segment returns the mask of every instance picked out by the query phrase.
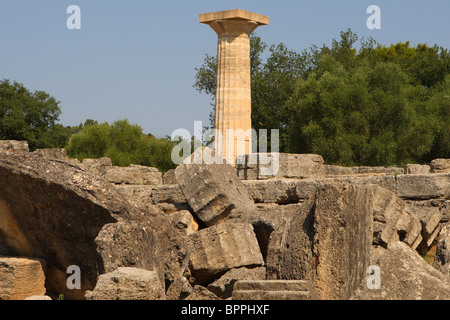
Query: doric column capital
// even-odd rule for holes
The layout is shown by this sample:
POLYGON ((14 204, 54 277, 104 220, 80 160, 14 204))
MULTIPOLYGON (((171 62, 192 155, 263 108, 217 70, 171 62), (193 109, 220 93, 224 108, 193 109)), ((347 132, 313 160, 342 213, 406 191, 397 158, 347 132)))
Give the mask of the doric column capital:
POLYGON ((243 35, 249 36, 259 25, 257 22, 249 20, 229 19, 225 19, 223 20, 217 20, 210 23, 209 26, 220 36, 233 36, 237 37, 243 35))
POLYGON ((199 22, 210 25, 213 30, 220 36, 229 36, 250 35, 259 25, 268 25, 269 17, 240 9, 230 10, 210 13, 200 14, 199 17, 199 22))

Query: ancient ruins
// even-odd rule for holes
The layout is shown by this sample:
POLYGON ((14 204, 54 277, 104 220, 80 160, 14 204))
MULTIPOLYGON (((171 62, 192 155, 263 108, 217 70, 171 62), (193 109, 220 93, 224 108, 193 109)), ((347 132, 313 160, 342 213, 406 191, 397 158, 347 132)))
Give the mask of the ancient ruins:
POLYGON ((219 299, 247 300, 364 299, 450 299, 450 210, 450 159, 437 159, 427 165, 399 167, 342 167, 324 164, 320 155, 280 154, 280 170, 274 176, 260 175, 258 166, 219 164, 183 164, 164 174, 155 169, 141 166, 114 167, 109 158, 77 160, 67 158, 64 149, 46 149, 29 152, 26 141, 0 141, 0 299, 56 299, 63 294, 66 299, 214 300, 219 299), (80 288, 72 287, 69 266, 78 266, 81 271, 80 288), (380 289, 368 286, 372 276, 368 271, 374 266, 379 268, 380 289), (432 260, 428 262, 421 256, 432 252, 432 260))
MULTIPOLYGON (((215 146, 230 163, 224 164, 182 164, 164 174, 154 168, 135 165, 124 167, 113 166, 110 158, 75 160, 67 157, 64 149, 45 149, 29 152, 27 141, 0 141, 0 300, 48 300, 61 298, 79 300, 275 300, 450 299, 450 159, 437 159, 428 164, 413 164, 402 167, 343 167, 325 164, 321 155, 276 153, 279 170, 268 172, 263 163, 248 161, 252 156, 261 157, 265 154, 251 155, 251 139, 246 139, 244 151, 228 153, 227 145, 238 151, 238 141, 224 139, 215 146), (234 155, 245 155, 245 161, 237 163, 234 155)), ((216 101, 216 129, 251 129, 249 35, 257 26, 268 24, 268 17, 240 10, 201 14, 199 21, 212 27, 218 33, 218 85, 216 101)))
POLYGON ((250 34, 259 26, 269 24, 269 17, 239 9, 200 14, 199 19, 200 23, 208 24, 218 35, 217 61, 217 81, 215 115, 215 149, 229 164, 234 164, 237 156, 251 153, 252 148, 251 139, 251 88, 250 65, 250 34))

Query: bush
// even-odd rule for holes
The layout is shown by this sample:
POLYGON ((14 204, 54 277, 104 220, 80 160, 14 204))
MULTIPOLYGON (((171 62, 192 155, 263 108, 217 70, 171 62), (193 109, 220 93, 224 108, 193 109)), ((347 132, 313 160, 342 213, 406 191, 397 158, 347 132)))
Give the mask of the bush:
POLYGON ((131 164, 141 165, 158 168, 160 171, 165 172, 176 167, 171 160, 171 151, 174 144, 167 139, 161 138, 157 138, 153 136, 144 134, 141 127, 135 124, 130 124, 127 119, 116 121, 111 125, 106 122, 101 124, 95 123, 86 125, 77 133, 72 135, 66 148, 67 155, 81 161, 86 158, 95 158, 107 157, 111 158, 113 165, 120 166, 128 166, 131 164))

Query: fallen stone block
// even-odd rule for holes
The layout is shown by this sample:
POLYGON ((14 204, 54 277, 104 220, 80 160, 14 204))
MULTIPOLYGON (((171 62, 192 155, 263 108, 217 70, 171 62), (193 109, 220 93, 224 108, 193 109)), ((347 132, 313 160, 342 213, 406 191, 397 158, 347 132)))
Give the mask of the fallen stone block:
POLYGON ((406 167, 406 174, 428 174, 431 172, 431 168, 430 165, 411 164, 407 164, 406 167))
POLYGON ((422 242, 417 249, 422 252, 430 247, 438 234, 440 229, 440 223, 442 216, 440 209, 437 207, 416 206, 414 203, 407 203, 406 206, 407 211, 419 219, 422 227, 421 230, 421 234, 423 238, 422 242))
POLYGON ((375 185, 359 185, 329 184, 325 183, 318 187, 314 211, 314 230, 315 230, 313 251, 316 276, 314 283, 322 299, 344 299, 348 298, 363 278, 370 259, 373 236, 373 221, 371 200, 381 188, 375 185))
POLYGON ((373 243, 386 248, 389 243, 400 241, 403 241, 414 249, 420 244, 423 239, 421 233, 422 227, 419 219, 408 211, 406 202, 396 196, 396 194, 385 189, 379 189, 372 201, 374 225, 374 238, 373 243))
POLYGON ((444 159, 442 158, 431 161, 430 165, 432 174, 433 173, 450 173, 450 159, 444 159))
POLYGON ((356 167, 358 175, 359 174, 385 174, 389 175, 402 174, 406 173, 404 168, 392 167, 388 167, 378 166, 374 167, 368 166, 364 166, 362 167, 356 167))
POLYGON ((351 299, 360 300, 450 300, 450 279, 426 263, 424 259, 403 242, 390 243, 384 254, 379 257, 375 264, 379 269, 379 288, 374 286, 376 274, 367 275, 353 295, 351 299))
POLYGON ((191 293, 183 300, 193 301, 191 300, 198 301, 207 301, 220 300, 217 296, 206 288, 202 286, 198 285, 195 285, 192 290, 191 293))
POLYGON ((266 269, 263 267, 258 267, 250 269, 245 267, 240 268, 232 269, 218 279, 212 283, 206 288, 222 299, 226 299, 231 297, 233 291, 233 287, 236 281, 247 280, 265 280, 266 273, 266 269))
POLYGON ((111 168, 113 165, 112 166, 112 161, 110 158, 106 157, 101 157, 103 158, 95 159, 83 159, 82 164, 84 166, 89 170, 101 176, 104 176, 107 170, 111 168))
POLYGON ((450 224, 446 224, 442 226, 438 237, 435 258, 433 262, 433 267, 440 271, 441 273, 450 278, 450 224))
POLYGON ((232 167, 228 164, 192 165, 181 164, 176 168, 175 175, 181 189, 187 201, 199 219, 209 226, 225 221, 232 212, 248 212, 255 211, 256 207, 253 200, 232 167))
POLYGON ((154 186, 144 185, 115 185, 118 192, 126 198, 129 202, 143 206, 147 206, 151 207, 154 203, 151 196, 153 191, 154 186))
POLYGON ((5 140, 0 140, 0 153, 9 153, 22 154, 27 153, 29 152, 29 148, 28 143, 27 141, 5 140))
POLYGON ((200 284, 204 284, 214 279, 220 275, 233 268, 262 266, 264 262, 259 248, 257 239, 251 225, 246 223, 223 223, 199 231, 185 237, 186 244, 190 254, 189 267, 196 283, 200 284))
POLYGON ((192 214, 187 210, 180 210, 182 211, 177 211, 169 214, 169 219, 171 220, 172 224, 183 236, 185 235, 189 235, 198 231, 199 227, 198 223, 195 220, 192 214))
POLYGON ((450 174, 444 174, 413 175, 397 175, 397 195, 402 198, 407 199, 416 199, 418 200, 440 198, 450 198, 450 174))
POLYGON ((273 180, 254 180, 242 181, 246 187, 250 196, 255 203, 273 203, 282 204, 299 203, 311 198, 316 189, 316 181, 311 179, 298 180, 271 179, 273 180))
POLYGON ((325 176, 325 169, 323 163, 323 159, 320 155, 308 154, 269 153, 256 153, 237 157, 236 162, 236 171, 239 178, 245 180, 257 180, 289 178, 293 179, 316 178, 325 176))
POLYGON ((183 193, 181 189, 178 185, 162 185, 160 186, 152 186, 150 190, 150 197, 153 204, 164 203, 169 203, 180 204, 187 203, 186 197, 183 193))
POLYGON ((182 276, 173 281, 168 287, 166 291, 166 300, 184 300, 190 295, 193 293, 193 288, 189 282, 186 277, 182 276))
POLYGON ((88 291, 86 294, 86 300, 165 300, 164 286, 157 274, 157 272, 127 267, 125 268, 119 268, 112 272, 100 275, 97 283, 93 291, 88 291))
POLYGON ((46 157, 52 159, 62 160, 66 160, 67 161, 69 159, 66 154, 66 150, 63 148, 48 148, 44 149, 38 149, 34 151, 35 154, 41 156, 46 157))
POLYGON ((358 184, 364 185, 371 184, 375 184, 393 192, 397 192, 397 183, 394 175, 388 176, 366 176, 362 177, 350 176, 339 176, 316 179, 301 179, 303 180, 285 179, 257 180, 242 180, 243 184, 247 187, 249 194, 256 203, 271 203, 286 204, 303 202, 311 198, 315 191, 317 183, 335 183, 358 184))
POLYGON ((105 179, 114 184, 150 185, 158 185, 162 184, 162 173, 156 168, 137 165, 131 165, 128 167, 120 167, 114 166, 106 170, 104 177, 105 179))
POLYGON ((102 268, 101 273, 108 273, 113 271, 120 267, 131 267, 154 271, 158 272, 159 276, 163 281, 162 263, 159 256, 160 249, 150 226, 148 222, 134 221, 121 221, 105 225, 100 231, 95 240, 102 268))
POLYGON ((378 191, 383 188, 375 185, 360 185, 340 183, 318 183, 314 197, 308 201, 288 218, 283 226, 271 233, 266 262, 267 279, 310 280, 319 291, 321 299, 347 299, 357 287, 364 276, 371 257, 373 234, 373 214, 372 201, 378 191))
POLYGON ((332 176, 349 175, 353 175, 358 174, 358 168, 356 167, 348 167, 333 165, 324 165, 325 173, 326 176, 332 176))
POLYGON ((320 298, 315 287, 310 281, 302 280, 239 280, 234 284, 234 288, 232 294, 232 300, 319 300, 320 298))
POLYGON ((164 174, 162 180, 163 178, 163 184, 166 185, 170 185, 177 184, 176 178, 175 175, 175 169, 170 169, 172 170, 169 170, 164 174))
MULTIPOLYGON (((183 269, 185 251, 181 236, 171 225, 167 218, 150 207, 145 209, 131 204, 120 194, 114 186, 101 177, 86 169, 83 165, 42 157, 32 153, 20 155, 14 154, 0 158, 0 256, 17 256, 38 257, 46 261, 46 293, 54 299, 63 293, 66 299, 84 299, 84 291, 93 289, 100 273, 108 267, 101 263, 107 261, 108 255, 103 255, 104 259, 100 259, 102 253, 95 240, 99 234, 112 234, 108 225, 123 221, 135 221, 141 223, 154 235, 158 249, 157 257, 163 262, 161 271, 169 284, 183 269), (66 287, 67 268, 72 265, 76 265, 82 270, 81 289, 71 290, 66 287), (106 226, 105 233, 100 232, 106 226)), ((130 244, 125 241, 116 241, 112 253, 120 253, 127 249, 130 244)), ((144 260, 150 257, 148 248, 143 248, 142 254, 133 258, 133 263, 139 260, 142 265, 148 265, 144 260)), ((126 240, 124 236, 118 239, 126 240)))
POLYGON ((178 211, 187 210, 192 210, 188 204, 185 202, 183 203, 159 203, 155 205, 155 207, 162 211, 165 214, 170 214, 178 211))
POLYGON ((393 192, 397 192, 397 183, 395 175, 370 175, 366 176, 342 176, 330 177, 319 180, 325 182, 337 182, 341 183, 360 184, 374 184, 378 185, 383 188, 384 188, 393 192))
POLYGON ((44 272, 45 264, 44 262, 36 259, 4 257, 0 257, 0 300, 23 300, 31 296, 45 295, 46 291, 45 284, 45 276, 44 272))

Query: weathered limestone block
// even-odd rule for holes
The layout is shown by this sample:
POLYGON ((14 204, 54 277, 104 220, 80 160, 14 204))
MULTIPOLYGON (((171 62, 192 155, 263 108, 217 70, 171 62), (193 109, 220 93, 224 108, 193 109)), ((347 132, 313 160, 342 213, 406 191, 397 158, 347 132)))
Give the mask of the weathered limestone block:
POLYGON ((38 301, 51 301, 52 299, 51 297, 44 295, 34 295, 36 296, 31 296, 25 299, 25 300, 38 301))
POLYGON ((188 204, 186 203, 188 202, 180 203, 166 203, 162 202, 164 203, 159 203, 155 205, 155 207, 162 211, 165 214, 170 214, 178 211, 187 210, 189 211, 192 210, 188 204))
POLYGON ((232 300, 316 300, 320 299, 316 289, 310 281, 302 280, 240 280, 235 283, 232 295, 232 300))
POLYGON ((351 175, 386 175, 405 174, 405 168, 391 167, 372 167, 368 166, 362 167, 347 167, 331 165, 324 165, 325 169, 325 174, 328 176, 351 175))
POLYGON ((446 224, 442 226, 440 231, 437 243, 436 253, 435 258, 433 262, 433 266, 442 273, 450 278, 450 224, 446 224))
POLYGON ((165 300, 164 286, 157 274, 157 272, 129 267, 123 267, 108 273, 100 275, 97 283, 93 291, 88 291, 86 294, 86 300, 165 300))
POLYGON ((431 170, 431 169, 430 165, 411 164, 407 164, 406 167, 406 174, 429 174, 431 170))
POLYGON ((274 203, 283 204, 303 202, 311 198, 315 191, 317 183, 335 183, 358 184, 364 185, 369 184, 375 184, 394 192, 397 192, 397 187, 394 174, 389 176, 368 176, 364 177, 346 176, 338 176, 319 179, 301 179, 303 180, 293 179, 249 180, 243 180, 242 182, 247 188, 250 195, 256 203, 274 203))
POLYGON ((375 195, 382 188, 375 185, 362 185, 338 183, 318 183, 314 197, 308 201, 288 218, 284 226, 280 227, 271 234, 266 261, 267 279, 310 280, 318 289, 321 299, 347 299, 357 287, 364 276, 370 260, 373 236, 372 210, 372 202, 375 195))
POLYGON ((164 174, 162 180, 163 178, 163 184, 166 185, 170 185, 177 184, 177 182, 175 176, 175 169, 170 169, 172 170, 169 170, 164 174))
POLYGON ((107 170, 111 168, 112 168, 112 161, 110 158, 106 157, 101 157, 103 158, 95 159, 89 159, 87 158, 82 161, 82 165, 86 167, 89 170, 101 176, 104 176, 107 170))
POLYGON ((406 173, 404 168, 392 167, 385 167, 381 166, 373 167, 369 166, 365 166, 363 167, 356 167, 358 172, 358 174, 387 174, 389 175, 402 174, 406 173))
POLYGON ((175 172, 178 183, 187 201, 199 219, 209 226, 225 221, 232 212, 251 212, 257 210, 253 200, 232 167, 227 164, 220 164, 200 165, 192 164, 190 165, 182 164, 177 167, 175 172))
POLYGON ((120 222, 105 225, 99 233, 95 240, 101 263, 103 269, 101 273, 108 273, 113 271, 120 267, 133 267, 148 270, 157 271, 162 281, 164 278, 162 271, 162 266, 159 255, 160 249, 153 233, 147 222, 135 221, 118 221, 120 222))
POLYGON ((258 244, 256 237, 250 224, 242 223, 223 223, 204 229, 185 237, 187 247, 190 253, 190 259, 189 266, 196 283, 203 284, 212 280, 219 275, 233 268, 249 266, 262 266, 264 263, 258 244))
POLYGON ((112 183, 117 184, 146 185, 158 185, 162 184, 162 173, 156 168, 137 165, 131 165, 128 167, 118 167, 114 166, 106 170, 104 175, 105 179, 112 183))
POLYGON ((185 298, 185 300, 204 301, 220 300, 217 296, 206 288, 202 286, 198 285, 195 285, 192 289, 191 293, 185 298))
POLYGON ((431 170, 431 172, 436 173, 450 173, 450 159, 445 159, 439 158, 441 159, 437 159, 433 160, 430 164, 431 170))
POLYGON ((31 296, 45 295, 46 291, 45 286, 45 276, 44 272, 45 264, 44 262, 36 259, 4 257, 0 257, 0 300, 23 300, 31 296))
POLYGON ((326 176, 346 175, 353 175, 358 174, 358 168, 356 167, 348 167, 333 165, 326 165, 325 163, 324 167, 326 176))
POLYGON ((131 212, 126 202, 114 189, 111 185, 83 168, 63 161, 45 158, 32 153, 20 155, 13 154, 7 157, 0 157, 0 234, 0 255, 39 257, 47 261, 47 277, 49 295, 62 293, 70 300, 84 295, 84 291, 94 286, 97 278, 97 255, 94 239, 104 224, 115 222, 117 216, 129 217, 131 212), (67 266, 78 265, 83 271, 81 282, 82 290, 68 290, 65 283, 67 266))
POLYGON ((323 159, 320 155, 310 154, 267 153, 250 154, 238 157, 236 160, 236 167, 237 175, 243 180, 257 180, 290 178, 293 179, 318 178, 325 176, 325 168, 323 164, 323 159))
POLYGON ((37 149, 34 153, 41 156, 53 159, 61 160, 65 160, 67 161, 69 159, 66 154, 66 150, 63 148, 48 148, 44 149, 37 149))
POLYGON ((377 260, 375 265, 380 268, 380 289, 369 289, 367 285, 369 275, 361 282, 360 286, 355 292, 352 299, 363 300, 450 300, 450 279, 426 263, 424 259, 403 242, 390 243, 384 254, 377 260))
MULTIPOLYGON (((230 215, 228 222, 239 222, 248 223, 252 225, 255 234, 257 238, 261 253, 265 262, 267 261, 269 248, 269 244, 272 238, 272 233, 276 230, 283 230, 290 221, 292 215, 297 214, 305 210, 310 211, 310 201, 308 202, 279 205, 274 203, 262 204, 258 204, 258 210, 252 214, 242 214, 230 215)), ((304 259, 305 255, 304 255, 298 258, 304 259)))
POLYGON ((438 207, 434 207, 418 206, 413 203, 408 203, 406 206, 406 210, 418 218, 422 226, 422 233, 423 240, 418 249, 422 250, 426 249, 432 245, 432 243, 437 236, 440 230, 440 223, 442 216, 440 209, 438 207))
POLYGON ((222 299, 226 299, 231 297, 233 291, 233 287, 236 281, 247 280, 265 280, 266 273, 266 269, 263 267, 258 267, 250 269, 244 267, 240 268, 232 269, 227 272, 221 277, 212 283, 206 288, 222 299))
POLYGON ((199 227, 198 223, 195 220, 192 214, 187 210, 180 210, 182 211, 177 211, 169 214, 169 218, 170 218, 173 226, 184 236, 184 235, 188 235, 194 233, 198 231, 199 227))
POLYGON ((367 175, 363 176, 340 176, 330 177, 320 180, 326 182, 337 182, 341 183, 360 184, 374 184, 378 185, 383 188, 387 189, 393 192, 397 192, 397 183, 395 175, 367 175))
POLYGON ((314 230, 315 230, 313 251, 316 276, 314 283, 322 299, 344 299, 348 298, 363 278, 370 259, 373 235, 373 221, 371 202, 374 196, 381 188, 374 185, 350 185, 328 184, 324 183, 317 190, 314 212, 314 230))
POLYGON ((405 202, 396 196, 396 194, 385 189, 379 189, 373 200, 374 237, 374 244, 383 246, 385 249, 389 243, 400 241, 403 241, 414 249, 418 246, 423 239, 421 233, 422 227, 419 219, 408 210, 405 202))
MULTIPOLYGON (((172 227, 168 218, 149 207, 145 209, 130 204, 117 190, 112 184, 88 170, 82 165, 42 157, 32 153, 19 155, 13 153, 8 156, 0 157, 0 256, 16 256, 39 257, 46 261, 46 281, 47 295, 56 298, 63 293, 66 299, 84 299, 84 291, 93 289, 99 275, 105 268, 100 258, 102 254, 95 241, 104 226, 121 221, 134 221, 146 223, 145 227, 153 233, 159 248, 158 255, 163 262, 162 268, 166 281, 171 282, 183 270, 183 258, 185 254, 181 235, 172 227), (71 265, 78 265, 82 271, 81 289, 69 290, 66 285, 67 269, 71 265)), ((130 246, 126 241, 116 241, 113 251, 118 254, 130 246)), ((138 260, 144 265, 143 261, 151 255, 143 254, 138 260)))
POLYGON ((173 281, 169 286, 166 291, 166 300, 184 300, 190 295, 193 293, 193 288, 185 276, 181 276, 173 281))
POLYGON ((249 194, 256 203, 276 203, 281 204, 298 203, 310 199, 312 195, 314 195, 316 188, 316 181, 311 179, 299 180, 294 180, 274 179, 272 180, 245 180, 241 182, 247 187, 249 194))
MULTIPOLYGON (((280 221, 278 226, 270 233, 266 253, 266 278, 273 280, 277 279, 296 280, 313 280, 315 272, 315 257, 312 247, 315 234, 314 227, 314 204, 315 200, 314 198, 301 205, 292 205, 289 211, 285 212, 284 221, 280 221)), ((283 208, 288 207, 283 204, 283 208)))
POLYGON ((161 203, 169 203, 180 204, 187 203, 186 197, 183 193, 181 188, 177 184, 173 185, 152 186, 150 196, 152 203, 156 204, 161 203))
POLYGON ((6 140, 0 140, 0 153, 12 153, 21 154, 28 153, 29 151, 28 142, 26 141, 6 140))
POLYGON ((115 185, 117 191, 131 203, 138 206, 145 207, 153 207, 153 202, 151 196, 153 190, 153 186, 145 185, 115 185))
POLYGON ((413 175, 397 175, 397 195, 402 198, 409 199, 416 199, 418 200, 422 199, 445 198, 450 198, 450 174, 444 174, 413 175))

